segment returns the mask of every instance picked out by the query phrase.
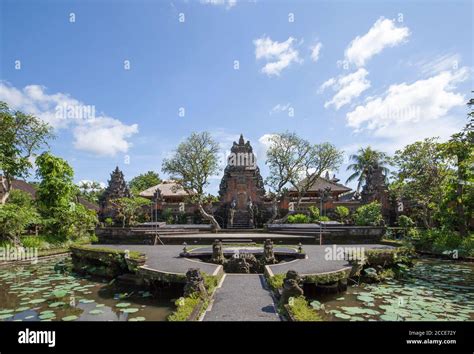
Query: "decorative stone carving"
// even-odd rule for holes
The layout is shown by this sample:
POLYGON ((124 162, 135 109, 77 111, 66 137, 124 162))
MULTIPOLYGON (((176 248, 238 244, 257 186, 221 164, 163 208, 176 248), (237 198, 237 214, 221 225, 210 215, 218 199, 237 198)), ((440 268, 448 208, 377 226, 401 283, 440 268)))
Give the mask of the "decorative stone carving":
POLYGON ((390 205, 388 189, 386 184, 386 180, 385 176, 383 172, 383 168, 378 165, 370 166, 367 171, 366 182, 360 194, 361 200, 363 204, 367 204, 377 200, 381 204, 382 208, 382 213, 386 219, 390 211, 390 205))
POLYGON ((256 258, 253 254, 247 253, 240 253, 230 259, 226 262, 225 267, 226 272, 231 273, 246 273, 244 274, 254 273, 258 272, 259 268, 258 262, 256 258))
POLYGON ((212 262, 218 264, 224 264, 225 262, 225 258, 223 252, 222 243, 220 240, 216 239, 213 244, 212 247, 212 262))
POLYGON ((130 197, 131 195, 130 191, 124 178, 122 171, 117 166, 115 170, 111 173, 111 177, 106 188, 99 201, 101 220, 109 217, 115 218, 115 213, 111 206, 110 200, 126 197, 130 197))
POLYGON ((264 252, 263 261, 265 265, 268 264, 273 264, 277 263, 277 261, 274 254, 273 247, 273 243, 271 239, 266 239, 264 245, 264 252))
POLYGON ((304 292, 303 291, 301 283, 301 279, 297 272, 293 270, 289 270, 287 273, 283 283, 283 289, 280 301, 283 304, 287 304, 290 297, 295 297, 302 296, 304 292))
POLYGON ((204 284, 204 279, 201 274, 199 269, 195 269, 191 268, 186 273, 186 283, 184 289, 184 296, 186 297, 196 293, 203 297, 207 297, 207 291, 204 284))
POLYGON ((253 228, 255 224, 255 211, 257 206, 263 203, 263 198, 265 194, 264 183, 258 167, 256 163, 256 159, 249 141, 246 142, 241 134, 238 143, 234 141, 220 185, 219 193, 221 205, 223 209, 223 217, 229 227, 253 228))

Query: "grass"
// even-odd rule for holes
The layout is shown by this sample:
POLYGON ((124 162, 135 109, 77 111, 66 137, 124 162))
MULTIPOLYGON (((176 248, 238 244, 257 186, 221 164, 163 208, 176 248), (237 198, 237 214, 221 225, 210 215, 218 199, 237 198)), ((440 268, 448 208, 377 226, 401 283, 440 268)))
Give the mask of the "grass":
POLYGON ((293 302, 292 300, 287 307, 296 321, 321 321, 320 315, 310 306, 308 304, 306 300, 303 296, 293 298, 293 302))
POLYGON ((167 321, 186 321, 190 316, 202 300, 199 296, 195 296, 187 297, 183 297, 175 301, 177 308, 173 313, 168 316, 167 321))
POLYGON ((285 279, 286 274, 282 273, 284 274, 277 274, 271 277, 267 278, 267 281, 269 285, 273 291, 278 291, 276 290, 282 289, 283 285, 284 277, 285 279))

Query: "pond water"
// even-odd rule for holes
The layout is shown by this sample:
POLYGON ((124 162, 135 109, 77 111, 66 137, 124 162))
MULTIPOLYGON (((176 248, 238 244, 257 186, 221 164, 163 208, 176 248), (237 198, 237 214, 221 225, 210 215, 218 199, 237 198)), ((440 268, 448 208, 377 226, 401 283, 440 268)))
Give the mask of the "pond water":
POLYGON ((448 321, 452 320, 461 321, 474 320, 474 264, 435 260, 419 260, 405 278, 400 280, 388 280, 383 283, 349 286, 347 292, 341 294, 321 297, 312 302, 312 306, 318 309, 324 320, 375 321, 383 320, 392 321, 448 321))
POLYGON ((174 291, 162 291, 159 295, 143 290, 111 284, 107 281, 70 273, 61 274, 55 271, 55 265, 60 261, 64 261, 66 265, 70 262, 68 258, 56 258, 52 260, 39 262, 35 265, 15 266, 4 267, 0 268, 0 321, 146 321, 164 321, 174 308, 172 299, 174 291))

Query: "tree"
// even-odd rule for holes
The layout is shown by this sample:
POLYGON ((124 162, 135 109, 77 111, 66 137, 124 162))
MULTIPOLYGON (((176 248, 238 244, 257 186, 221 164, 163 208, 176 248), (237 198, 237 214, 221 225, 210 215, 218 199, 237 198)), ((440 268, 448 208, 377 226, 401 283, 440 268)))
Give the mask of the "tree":
POLYGON ((330 143, 312 144, 294 133, 286 132, 274 135, 270 139, 270 147, 267 152, 267 159, 266 163, 269 167, 270 171, 270 176, 267 180, 267 185, 271 187, 275 200, 281 197, 287 186, 291 185, 298 194, 297 201, 297 207, 299 206, 303 197, 314 184, 324 171, 337 169, 343 161, 343 153, 330 143))
POLYGON ((157 172, 152 171, 147 172, 139 175, 133 178, 129 183, 129 187, 131 191, 134 195, 138 195, 141 192, 149 188, 161 183, 161 180, 157 172))
POLYGON ((409 203, 413 216, 421 221, 425 227, 430 228, 434 226, 434 216, 439 210, 443 196, 443 186, 450 173, 449 169, 442 155, 440 145, 437 141, 437 138, 430 138, 408 145, 402 150, 395 151, 394 161, 398 168, 393 186, 394 192, 409 203))
POLYGON ((93 181, 82 181, 78 183, 79 195, 85 199, 93 203, 98 203, 101 196, 105 189, 99 182, 93 181))
POLYGON ((0 200, 0 204, 4 205, 9 196, 14 178, 26 178, 29 174, 29 170, 32 166, 31 159, 37 150, 47 143, 48 139, 53 137, 52 130, 50 126, 34 116, 25 114, 19 111, 12 111, 5 102, 0 102, 0 169, 2 173, 0 180, 4 192, 0 200))
POLYGON ((79 238, 88 234, 97 223, 97 217, 94 211, 86 209, 83 205, 77 203, 78 188, 73 182, 74 173, 73 170, 66 161, 47 152, 45 152, 36 159, 37 171, 37 175, 41 180, 36 195, 39 212, 44 219, 44 224, 46 231, 59 237, 64 239, 69 238, 79 238))
POLYGON ((74 199, 78 191, 73 181, 74 174, 73 170, 67 162, 61 158, 55 156, 48 152, 45 152, 36 159, 37 171, 37 175, 41 180, 36 195, 38 205, 40 212, 43 216, 48 217, 55 208, 68 208, 74 199))
POLYGON ((389 163, 389 159, 387 155, 383 152, 378 151, 373 149, 369 146, 365 148, 360 148, 357 154, 350 155, 350 160, 355 162, 347 166, 347 170, 352 170, 355 172, 345 181, 348 183, 354 180, 358 181, 357 187, 357 191, 359 191, 362 185, 365 183, 369 169, 371 168, 381 167, 386 177, 389 173, 387 166, 389 163))
POLYGON ((474 131, 472 128, 472 120, 474 116, 474 101, 472 98, 467 104, 471 110, 468 114, 471 120, 462 131, 451 136, 450 140, 440 145, 441 154, 454 168, 454 172, 452 178, 447 179, 445 187, 445 197, 442 206, 443 211, 445 215, 451 214, 455 225, 462 236, 468 236, 468 225, 474 211, 474 131), (450 207, 454 204, 454 208, 450 207))
POLYGON ((343 206, 338 206, 335 208, 335 212, 339 218, 340 222, 343 223, 349 215, 350 213, 349 209, 347 207, 343 206))
POLYGON ((117 212, 117 217, 122 220, 122 227, 134 225, 136 221, 140 214, 140 211, 143 211, 143 207, 151 205, 151 201, 145 198, 139 197, 132 197, 130 198, 125 197, 121 198, 114 199, 110 201, 113 206, 117 212))
POLYGON ((182 143, 178 147, 171 158, 163 160, 163 172, 170 174, 180 188, 187 192, 191 200, 196 203, 202 216, 212 224, 215 230, 220 230, 220 227, 213 215, 207 212, 203 206, 205 202, 205 188, 208 184, 209 177, 218 173, 218 157, 219 147, 218 143, 214 141, 208 132, 193 133, 182 143))

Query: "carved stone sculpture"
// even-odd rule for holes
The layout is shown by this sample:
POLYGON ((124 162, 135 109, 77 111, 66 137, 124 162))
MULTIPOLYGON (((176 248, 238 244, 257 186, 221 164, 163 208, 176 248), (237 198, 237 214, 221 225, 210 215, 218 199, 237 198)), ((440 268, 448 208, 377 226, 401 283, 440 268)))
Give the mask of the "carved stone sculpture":
POLYGON ((263 260, 265 265, 268 264, 273 264, 277 263, 277 261, 274 254, 273 247, 273 243, 271 239, 267 239, 264 244, 264 255, 263 260))
POLYGON ((216 239, 213 244, 212 247, 212 257, 211 261, 214 263, 219 264, 224 264, 225 262, 225 258, 223 252, 222 243, 220 240, 216 239))
POLYGON ((283 289, 280 301, 283 304, 288 304, 289 298, 294 297, 302 296, 304 292, 301 286, 301 279, 296 271, 290 270, 287 273, 283 283, 283 289))
POLYGON ((187 271, 186 276, 186 283, 184 289, 184 296, 186 297, 196 293, 203 297, 207 297, 207 291, 204 284, 204 279, 201 274, 199 269, 194 269, 192 268, 187 271))

